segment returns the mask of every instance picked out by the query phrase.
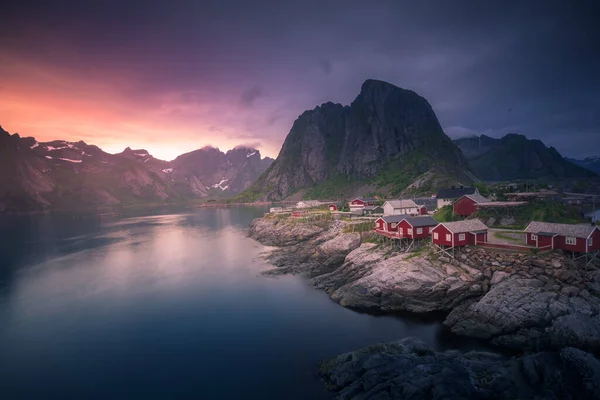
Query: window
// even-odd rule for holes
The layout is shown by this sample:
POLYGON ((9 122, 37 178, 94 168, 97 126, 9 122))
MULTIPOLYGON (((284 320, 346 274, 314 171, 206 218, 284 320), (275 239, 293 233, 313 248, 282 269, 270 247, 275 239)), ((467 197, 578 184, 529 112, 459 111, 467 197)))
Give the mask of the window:
POLYGON ((397 223, 391 223, 391 229, 393 229, 397 228, 397 223))
POLYGON ((435 232, 434 231, 433 238, 437 240, 439 237, 437 232, 435 232))
POLYGON ((446 241, 451 242, 449 241, 453 241, 452 240, 451 234, 446 234, 446 241))
POLYGON ((537 235, 533 234, 531 234, 531 240, 533 241, 537 241, 538 239, 537 235))
POLYGON ((592 237, 591 236, 588 240, 588 246, 589 246, 591 247, 593 243, 592 237))
POLYGON ((421 228, 417 228, 416 232, 417 234, 421 234, 423 233, 423 229, 421 228))
POLYGON ((412 228, 408 228, 407 230, 407 234, 410 235, 414 234, 413 233, 413 232, 412 228))
POLYGON ((464 241, 465 239, 465 234, 463 233, 461 234, 459 234, 459 241, 464 241))
POLYGON ((565 244, 568 245, 575 245, 576 243, 576 238, 574 237, 566 237, 565 240, 565 244))

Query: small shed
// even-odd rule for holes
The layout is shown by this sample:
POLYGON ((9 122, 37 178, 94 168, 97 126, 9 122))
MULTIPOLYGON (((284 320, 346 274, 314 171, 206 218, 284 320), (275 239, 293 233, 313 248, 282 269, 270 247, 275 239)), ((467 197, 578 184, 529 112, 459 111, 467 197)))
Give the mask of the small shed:
POLYGON ((431 230, 432 236, 432 242, 437 246, 454 248, 469 245, 475 245, 487 242, 487 237, 488 227, 478 219, 450 222, 446 222, 440 223, 431 230))
POLYGON ((307 210, 296 210, 292 211, 291 215, 293 218, 297 218, 306 217, 308 214, 307 210))
POLYGON ((369 215, 380 214, 384 214, 384 209, 380 206, 366 206, 362 208, 362 215, 369 215))
POLYGON ((343 204, 331 203, 328 205, 328 209, 331 211, 339 211, 343 209, 343 204))

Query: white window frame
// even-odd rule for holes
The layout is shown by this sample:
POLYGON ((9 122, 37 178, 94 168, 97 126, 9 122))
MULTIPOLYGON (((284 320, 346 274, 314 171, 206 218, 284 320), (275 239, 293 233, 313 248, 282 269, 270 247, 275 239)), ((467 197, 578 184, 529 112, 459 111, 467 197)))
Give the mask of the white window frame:
POLYGON ((462 241, 466 240, 466 234, 464 233, 460 233, 458 237, 459 242, 460 241, 462 241))
POLYGON ((416 230, 416 234, 422 234, 423 232, 423 228, 417 228, 416 230))
POLYGON ((412 228, 408 228, 407 230, 407 234, 410 235, 414 234, 413 233, 413 229, 412 228))
POLYGON ((594 238, 590 237, 588 239, 588 245, 590 248, 593 244, 593 239, 594 238))
POLYGON ((446 241, 452 241, 452 234, 446 234, 446 241))
POLYGON ((434 232, 433 234, 433 238, 437 240, 439 239, 439 237, 438 232, 434 232))
POLYGON ((565 244, 568 245, 576 245, 577 241, 578 240, 574 237, 565 237, 565 244))
POLYGON ((538 236, 535 234, 531 234, 531 239, 532 241, 536 241, 538 240, 538 236))

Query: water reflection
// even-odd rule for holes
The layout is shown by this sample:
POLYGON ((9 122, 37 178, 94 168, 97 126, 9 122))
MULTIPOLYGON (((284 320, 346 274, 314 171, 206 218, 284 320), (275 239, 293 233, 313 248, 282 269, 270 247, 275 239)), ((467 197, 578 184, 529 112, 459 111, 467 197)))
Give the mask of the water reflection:
MULTIPOLYGON (((245 237, 245 229, 252 219, 262 215, 264 209, 232 208, 228 209, 194 209, 160 215, 131 215, 116 217, 47 215, 1 221, 2 233, 13 232, 4 244, 0 282, 0 342, 3 361, 0 366, 0 394, 33 398, 79 397, 92 398, 136 397, 153 398, 191 397, 219 398, 330 398, 315 375, 318 360, 380 341, 416 336, 440 350, 449 346, 437 319, 378 317, 344 309, 330 301, 326 294, 312 289, 303 278, 288 276, 266 279, 259 272, 269 268, 259 256, 266 248, 245 237)), ((470 343, 457 345, 466 348, 474 346, 470 343)))

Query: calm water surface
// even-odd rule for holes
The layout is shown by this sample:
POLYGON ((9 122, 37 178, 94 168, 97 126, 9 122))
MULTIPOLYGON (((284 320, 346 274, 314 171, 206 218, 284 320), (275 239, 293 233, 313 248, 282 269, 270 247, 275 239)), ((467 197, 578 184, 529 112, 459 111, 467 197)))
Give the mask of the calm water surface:
POLYGON ((0 219, 0 398, 86 398, 109 399, 121 398, 286 399, 330 399, 316 375, 318 361, 377 342, 415 336, 438 349, 471 346, 448 336, 439 323, 396 317, 376 317, 347 310, 330 301, 324 293, 312 289, 303 278, 291 276, 271 278, 259 274, 270 267, 259 256, 266 248, 244 236, 251 219, 261 216, 265 210, 257 208, 143 211, 150 215, 92 216, 41 215, 0 219))

